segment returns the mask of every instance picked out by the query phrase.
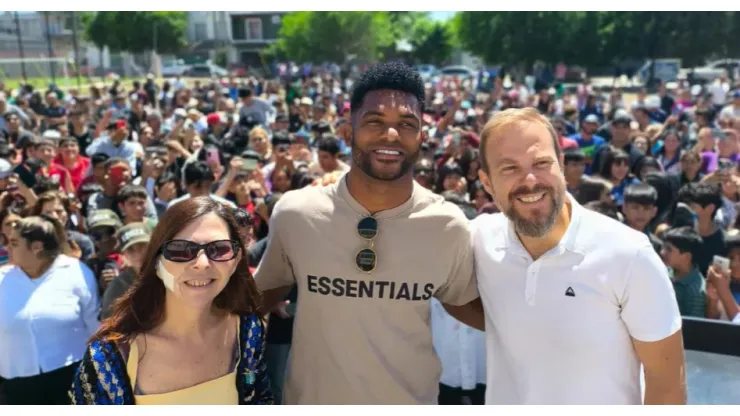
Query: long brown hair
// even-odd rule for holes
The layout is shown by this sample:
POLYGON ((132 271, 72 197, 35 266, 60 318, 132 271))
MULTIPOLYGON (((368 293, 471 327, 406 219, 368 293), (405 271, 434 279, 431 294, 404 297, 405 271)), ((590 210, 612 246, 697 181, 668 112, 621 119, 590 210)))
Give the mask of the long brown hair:
POLYGON ((100 339, 129 342, 137 335, 151 330, 161 323, 164 318, 166 288, 156 273, 156 265, 162 245, 175 237, 177 233, 194 220, 207 214, 213 213, 226 222, 231 239, 239 241, 241 254, 234 273, 230 278, 225 288, 214 298, 213 305, 217 308, 233 314, 242 315, 257 313, 261 295, 249 270, 246 253, 234 217, 232 209, 208 197, 197 197, 184 200, 169 208, 154 229, 146 256, 133 284, 112 306, 111 316, 103 322, 100 328, 92 339, 100 339))

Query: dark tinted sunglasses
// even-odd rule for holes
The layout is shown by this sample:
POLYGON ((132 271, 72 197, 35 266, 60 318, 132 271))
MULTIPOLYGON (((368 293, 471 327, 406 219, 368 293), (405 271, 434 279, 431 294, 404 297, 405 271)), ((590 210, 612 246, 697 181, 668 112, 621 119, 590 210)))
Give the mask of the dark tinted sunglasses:
POLYGON ((106 227, 106 228, 101 229, 90 232, 90 237, 95 241, 99 241, 112 237, 115 233, 115 229, 106 227))
POLYGON ((377 256, 375 251, 373 248, 373 239, 378 235, 378 226, 377 221, 372 215, 361 219, 357 226, 358 235, 364 240, 368 241, 369 247, 361 249, 356 256, 356 266, 363 272, 370 273, 375 269, 377 262, 377 256))
POLYGON ((203 244, 196 243, 186 240, 170 240, 163 244, 160 251, 163 257, 169 261, 183 263, 191 261, 197 257, 202 249, 208 258, 213 261, 222 262, 229 261, 235 258, 240 249, 240 245, 237 241, 229 240, 218 240, 203 244))

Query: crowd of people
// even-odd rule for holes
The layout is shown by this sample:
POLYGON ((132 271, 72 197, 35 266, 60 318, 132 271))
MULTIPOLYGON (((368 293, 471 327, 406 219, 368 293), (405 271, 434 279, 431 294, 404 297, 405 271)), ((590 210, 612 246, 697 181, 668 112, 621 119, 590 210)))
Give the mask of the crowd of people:
MULTIPOLYGON (((681 83, 674 92, 661 85, 655 95, 642 91, 629 101, 618 88, 598 89, 585 81, 573 90, 538 83, 533 87, 499 78, 454 78, 423 82, 418 95, 406 69, 391 64, 349 77, 322 70, 267 79, 257 77, 158 82, 151 74, 144 82, 93 84, 88 90, 0 86, 0 402, 23 404, 200 402, 237 390, 227 403, 403 403, 480 404, 502 392, 486 393, 486 350, 483 332, 458 322, 450 305, 465 305, 478 297, 472 271, 460 264, 461 248, 471 241, 440 207, 427 207, 421 188, 458 207, 468 220, 507 210, 486 176, 513 177, 519 168, 517 163, 495 172, 486 156, 486 124, 509 109, 530 109, 553 127, 570 202, 602 214, 646 235, 670 276, 680 314, 740 322, 740 88, 725 77, 700 88, 681 83), (205 324, 204 343, 179 342, 189 305, 206 302, 194 294, 203 286, 211 301, 231 314, 191 317, 205 324), (414 181, 414 195, 389 206, 396 194, 354 182, 353 170, 377 173, 379 181, 394 181, 408 172, 414 181), (413 266, 405 281, 376 281, 374 286, 345 273, 343 268, 316 265, 346 262, 339 253, 356 246, 357 233, 367 243, 355 257, 358 272, 397 277, 413 266), (381 368, 388 377, 336 381, 342 365, 381 368), (409 349, 381 364, 382 343, 406 333, 409 349), (227 277, 254 274, 269 307, 268 323, 259 322, 257 287, 227 277), (416 312, 432 319, 401 319, 400 299, 431 302, 416 312), (210 358, 170 377, 160 376, 194 351, 210 358), (376 146, 368 137, 391 129, 400 145, 376 146), (393 220, 410 213, 427 219, 426 227, 393 220), (120 380, 119 395, 93 379, 110 380, 120 380), (223 290, 248 293, 247 300, 220 294, 223 290), (403 108, 391 124, 383 110, 403 108), (221 276, 206 279, 200 269, 211 267, 221 276), (125 354, 112 347, 112 340, 126 340, 125 354), (101 373, 98 363, 111 364, 113 373, 101 373), (417 147, 404 142, 406 136, 421 138, 417 147), (351 303, 363 295, 378 304, 351 303), (303 307, 297 293, 314 300, 303 307), (398 166, 398 176, 381 171, 398 166), (295 336, 303 347, 291 348, 295 336), (398 239, 388 240, 389 226, 398 239), (364 110, 371 100, 379 107, 364 110), (315 307, 316 298, 328 309, 315 307)), ((579 287, 568 287, 565 296, 575 297, 579 287)), ((551 169, 546 160, 532 169, 551 169)), ((522 119, 539 121, 527 111, 522 119)))

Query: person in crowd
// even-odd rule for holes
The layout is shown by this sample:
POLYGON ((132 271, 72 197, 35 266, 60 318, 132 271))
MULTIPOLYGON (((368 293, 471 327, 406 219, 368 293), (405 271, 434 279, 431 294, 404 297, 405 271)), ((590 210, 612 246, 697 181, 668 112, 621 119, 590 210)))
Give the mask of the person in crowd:
POLYGON ((415 183, 412 170, 423 139, 421 128, 425 86, 418 73, 400 63, 382 63, 370 67, 355 84, 351 101, 353 134, 352 145, 352 164, 349 172, 332 185, 311 187, 285 193, 273 211, 267 248, 254 277, 264 294, 263 306, 267 311, 284 302, 293 285, 298 285, 301 296, 297 305, 294 337, 283 400, 287 404, 323 403, 360 403, 437 404, 440 364, 434 353, 429 322, 430 299, 433 295, 444 304, 464 306, 477 297, 468 225, 461 211, 415 183), (441 229, 445 230, 445 237, 431 238, 441 229), (415 244, 403 237, 412 235, 415 244), (312 241, 310 247, 298 242, 312 241), (432 234, 422 238, 425 229, 432 234), (395 316, 392 324, 386 316, 395 316))
POLYGON ((123 259, 119 252, 117 252, 115 234, 123 225, 119 217, 111 210, 102 209, 94 212, 87 217, 87 227, 89 234, 95 245, 96 253, 88 260, 86 264, 93 272, 97 280, 102 295, 110 282, 118 275, 123 264, 123 259))
POLYGON ((678 202, 686 203, 697 216, 697 230, 703 241, 701 248, 696 254, 694 260, 700 270, 708 270, 714 255, 726 257, 729 252, 725 241, 727 237, 725 230, 717 227, 714 220, 718 210, 722 203, 721 186, 703 183, 690 183, 681 188, 678 195, 678 202))
POLYGON ((119 158, 125 160, 128 164, 133 175, 136 175, 136 152, 137 148, 134 142, 127 140, 130 133, 129 127, 127 121, 123 119, 115 121, 110 120, 114 110, 108 110, 100 123, 108 128, 110 135, 96 138, 86 149, 87 156, 91 156, 98 152, 106 154, 111 158, 119 158), (107 127, 107 123, 112 121, 111 125, 107 127))
MULTIPOLYGON (((104 162, 104 191, 91 196, 88 200, 86 211, 88 216, 95 211, 105 209, 114 211, 119 217, 122 216, 117 201, 119 191, 127 184, 131 182, 133 173, 127 161, 121 158, 113 157, 104 162)), ((157 219, 156 209, 151 199, 147 194, 146 212, 145 216, 152 219, 157 219)))
POLYGON ((582 119, 581 132, 570 137, 577 142, 579 147, 584 153, 586 157, 586 173, 597 172, 599 171, 599 167, 596 163, 595 157, 606 142, 605 139, 599 136, 595 135, 595 133, 599 126, 599 117, 595 114, 590 114, 582 119))
POLYGON ((664 244, 661 255, 665 263, 671 270, 673 286, 681 315, 704 318, 706 311, 706 284, 702 273, 698 270, 694 260, 695 255, 701 248, 702 240, 698 233, 690 227, 680 227, 668 230, 663 236, 664 244))
POLYGON ((118 210, 122 215, 123 224, 137 223, 142 222, 152 229, 156 226, 157 220, 146 217, 146 208, 149 195, 144 187, 130 184, 126 184, 118 192, 117 198, 118 210))
POLYGON ((215 182, 214 172, 206 162, 197 161, 189 163, 185 166, 183 176, 183 182, 187 193, 171 201, 168 205, 168 210, 173 206, 187 199, 202 196, 208 196, 219 202, 231 207, 237 207, 234 203, 210 192, 215 182))
POLYGON ((599 175, 602 179, 611 183, 612 187, 611 194, 616 205, 621 207, 623 203, 623 198, 624 190, 629 186, 639 182, 640 181, 631 174, 629 166, 629 155, 621 149, 612 149, 604 158, 599 175))
POLYGON ((11 267, 0 270, 0 362, 0 376, 5 380, 2 384, 8 405, 56 405, 69 403, 67 392, 73 380, 75 371, 84 354, 86 341, 98 328, 99 301, 97 285, 93 273, 80 261, 63 254, 66 237, 62 224, 49 216, 28 216, 17 221, 7 236, 11 267))
POLYGON ((644 233, 652 238, 652 234, 650 226, 657 213, 658 191, 647 183, 637 183, 626 188, 624 194, 624 202, 622 209, 625 219, 625 224, 633 229, 644 233))
POLYGON ((65 189, 69 192, 73 192, 79 187, 88 171, 91 162, 89 158, 80 155, 80 149, 78 139, 68 136, 59 139, 58 144, 58 153, 52 161, 51 166, 60 171, 68 173, 72 189, 65 189))
POLYGON ((340 151, 339 139, 332 135, 325 135, 319 140, 317 145, 318 153, 318 161, 309 165, 309 173, 316 176, 322 176, 325 174, 337 171, 347 172, 350 166, 338 159, 340 151))
POLYGON ((681 165, 680 161, 685 151, 681 147, 681 141, 678 130, 672 129, 666 129, 661 135, 662 146, 655 155, 657 160, 666 172, 672 174, 679 174, 681 171, 681 165))
MULTIPOLYGON (((61 223, 66 229, 69 223, 71 207, 75 202, 70 200, 67 196, 59 192, 50 191, 39 195, 37 200, 31 211, 31 215, 38 216, 43 214, 53 218, 61 223)), ((95 253, 95 246, 90 237, 78 231, 67 228, 66 233, 67 241, 63 243, 65 253, 80 260, 85 264, 95 253)))
POLYGON ((129 290, 114 303, 111 314, 92 337, 77 371, 70 394, 73 404, 202 405, 231 404, 271 404, 273 400, 265 370, 264 351, 265 326, 258 311, 259 293, 250 274, 240 235, 231 209, 209 197, 194 197, 172 206, 162 218, 153 233, 138 276, 129 290), (115 390, 106 387, 111 379, 118 380, 115 390))
POLYGON ((130 288, 142 266, 144 258, 148 249, 152 228, 141 222, 134 222, 126 225, 117 230, 116 234, 117 244, 117 248, 123 255, 122 269, 118 276, 112 279, 105 290, 103 295, 101 309, 101 317, 104 319, 109 317, 112 309, 113 303, 118 299, 130 288))
MULTIPOLYGON (((431 309, 431 322, 434 348, 439 356, 442 368, 442 372, 440 377, 438 403, 442 405, 481 405, 485 404, 486 378, 486 366, 485 337, 483 332, 461 323, 449 314, 440 302, 433 298, 431 309)), ((455 193, 445 193, 445 199, 461 208, 469 221, 477 216, 477 210, 472 209, 466 202, 455 193)))
MULTIPOLYGON (((646 154, 635 145, 631 139, 633 137, 631 127, 632 119, 626 111, 622 110, 618 110, 615 115, 610 128, 611 135, 610 146, 603 147, 594 157, 594 163, 595 165, 594 172, 599 172, 602 168, 608 154, 615 149, 623 150, 628 156, 628 165, 631 172, 636 173, 635 168, 646 154)), ((650 144, 648 140, 648 149, 650 144)))
POLYGON ((487 404, 564 403, 643 404, 640 379, 644 369, 645 387, 644 404, 686 404, 686 391, 681 319, 666 268, 645 235, 584 208, 566 192, 566 183, 562 172, 563 156, 558 144, 558 135, 547 119, 530 108, 508 110, 495 114, 483 128, 481 136, 481 180, 504 214, 483 215, 473 220, 473 243, 479 288, 485 312, 485 326, 478 319, 466 318, 480 328, 496 328, 487 332, 487 404), (544 300, 542 293, 560 290, 568 307, 544 300), (579 299, 585 296, 591 299, 586 309, 579 309, 579 299))

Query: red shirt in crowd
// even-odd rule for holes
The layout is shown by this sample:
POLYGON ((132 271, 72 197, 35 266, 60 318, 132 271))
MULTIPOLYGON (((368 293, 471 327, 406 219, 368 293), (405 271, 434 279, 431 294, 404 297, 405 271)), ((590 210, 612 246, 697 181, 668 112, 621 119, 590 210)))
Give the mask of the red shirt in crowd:
POLYGON ((70 178, 74 188, 73 190, 64 189, 68 192, 72 192, 78 189, 85 178, 88 172, 91 162, 89 158, 81 156, 78 156, 76 161, 73 167, 69 169, 66 169, 62 160, 61 155, 58 155, 53 161, 52 165, 49 170, 49 175, 53 176, 55 172, 60 174, 60 182, 64 188, 66 178, 65 176, 67 170, 69 172, 70 178))

